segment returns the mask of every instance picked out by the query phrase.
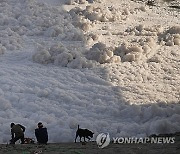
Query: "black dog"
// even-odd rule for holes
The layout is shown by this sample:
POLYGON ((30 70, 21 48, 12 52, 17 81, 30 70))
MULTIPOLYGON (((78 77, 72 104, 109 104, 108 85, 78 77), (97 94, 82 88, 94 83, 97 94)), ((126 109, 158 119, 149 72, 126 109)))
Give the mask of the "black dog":
POLYGON ((92 138, 94 133, 91 131, 87 129, 83 129, 79 128, 79 124, 78 127, 78 128, 76 132, 75 142, 76 144, 76 140, 79 135, 80 141, 81 143, 81 138, 84 137, 84 142, 86 142, 85 138, 87 138, 89 142, 90 138, 92 138))

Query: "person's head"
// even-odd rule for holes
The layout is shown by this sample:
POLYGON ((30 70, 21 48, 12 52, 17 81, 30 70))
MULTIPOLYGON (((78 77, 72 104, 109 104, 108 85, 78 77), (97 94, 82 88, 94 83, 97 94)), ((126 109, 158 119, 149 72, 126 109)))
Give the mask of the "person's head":
POLYGON ((11 123, 10 125, 11 129, 15 124, 13 123, 11 123))
POLYGON ((38 124, 38 128, 42 128, 43 126, 42 122, 39 122, 38 124))

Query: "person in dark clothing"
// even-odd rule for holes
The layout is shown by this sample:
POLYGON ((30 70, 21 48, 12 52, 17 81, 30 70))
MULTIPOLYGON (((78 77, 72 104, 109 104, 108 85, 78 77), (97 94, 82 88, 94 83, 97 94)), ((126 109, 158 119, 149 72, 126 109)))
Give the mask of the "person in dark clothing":
POLYGON ((21 140, 21 144, 24 144, 24 137, 25 127, 19 124, 10 123, 12 124, 10 124, 11 130, 12 139, 10 140, 10 144, 15 144, 16 141, 20 139, 21 140))
POLYGON ((48 140, 48 135, 47 128, 44 128, 42 123, 40 121, 38 124, 38 128, 35 129, 35 135, 37 140, 39 144, 47 144, 48 140))

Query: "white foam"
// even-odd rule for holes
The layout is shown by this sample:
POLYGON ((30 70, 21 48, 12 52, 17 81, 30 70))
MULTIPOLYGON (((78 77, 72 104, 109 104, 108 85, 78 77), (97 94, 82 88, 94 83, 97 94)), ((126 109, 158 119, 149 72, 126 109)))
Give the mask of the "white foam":
POLYGON ((49 142, 73 142, 78 123, 83 128, 87 128, 91 130, 97 135, 103 132, 109 132, 111 136, 136 136, 140 137, 147 136, 154 133, 168 133, 175 132, 180 130, 179 81, 179 62, 180 57, 179 50, 179 16, 176 16, 176 12, 171 12, 166 9, 168 8, 154 7, 150 9, 142 3, 136 3, 129 0, 115 1, 117 0, 103 0, 103 3, 97 0, 89 1, 72 1, 74 5, 65 5, 64 8, 72 9, 71 11, 67 12, 62 8, 63 0, 33 0, 29 1, 19 0, 10 0, 6 1, 1 1, 0 8, 0 97, 0 143, 7 143, 10 138, 10 123, 13 122, 23 124, 26 128, 25 137, 34 137, 34 131, 39 121, 43 122, 44 126, 48 128, 49 138, 49 142), (78 6, 76 9, 71 8, 78 6))

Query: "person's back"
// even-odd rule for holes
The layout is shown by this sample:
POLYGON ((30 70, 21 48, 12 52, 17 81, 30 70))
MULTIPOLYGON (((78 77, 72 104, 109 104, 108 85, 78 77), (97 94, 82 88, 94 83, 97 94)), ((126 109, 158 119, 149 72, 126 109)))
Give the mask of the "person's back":
POLYGON ((23 135, 23 131, 20 125, 18 124, 14 125, 13 124, 12 130, 13 134, 14 132, 17 137, 18 137, 23 135))
POLYGON ((43 128, 43 127, 42 123, 38 123, 38 127, 39 128, 35 129, 35 135, 37 139, 38 143, 43 144, 47 144, 48 140, 48 137, 47 128, 43 128))

